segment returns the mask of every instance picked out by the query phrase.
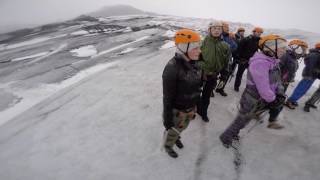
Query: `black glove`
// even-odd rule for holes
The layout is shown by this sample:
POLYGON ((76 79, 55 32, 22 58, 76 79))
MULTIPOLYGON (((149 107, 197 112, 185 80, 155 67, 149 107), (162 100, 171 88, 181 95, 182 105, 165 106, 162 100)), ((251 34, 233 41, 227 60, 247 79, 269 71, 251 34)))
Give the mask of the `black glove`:
POLYGON ((173 119, 173 115, 172 111, 168 110, 170 111, 164 111, 163 114, 163 124, 164 126, 167 130, 173 127, 174 126, 173 119))
POLYGON ((272 108, 276 109, 281 107, 285 101, 286 100, 286 96, 279 94, 277 94, 276 97, 276 99, 267 105, 271 108, 272 108))

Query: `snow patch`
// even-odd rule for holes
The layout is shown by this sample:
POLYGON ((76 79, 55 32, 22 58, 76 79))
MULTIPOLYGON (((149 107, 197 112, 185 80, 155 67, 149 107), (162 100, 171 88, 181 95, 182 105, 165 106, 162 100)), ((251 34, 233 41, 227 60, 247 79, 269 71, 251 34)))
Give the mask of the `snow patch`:
POLYGON ((29 64, 37 62, 42 60, 50 56, 59 52, 65 48, 66 46, 67 48, 67 44, 61 44, 58 48, 50 52, 45 55, 35 59, 27 63, 29 64))
POLYGON ((13 44, 6 46, 6 49, 12 49, 21 47, 29 45, 31 45, 43 42, 54 38, 50 37, 40 37, 38 38, 37 38, 30 40, 14 44, 13 44))
POLYGON ((42 53, 38 53, 36 54, 23 57, 12 59, 11 62, 19 61, 26 60, 34 58, 43 56, 49 53, 50 52, 40 52, 42 53))
POLYGON ((168 49, 174 47, 175 47, 175 45, 174 41, 165 41, 167 42, 158 49, 168 49))
POLYGON ((112 62, 110 63, 106 63, 97 65, 84 70, 80 72, 74 76, 60 83, 50 84, 41 84, 36 88, 25 90, 27 89, 20 89, 13 87, 15 82, 11 82, 6 85, 8 90, 18 97, 21 101, 11 107, 1 111, 0 122, 0 126, 4 124, 25 111, 59 91, 72 85, 77 83, 83 79, 94 74, 116 65, 119 62, 112 62))
POLYGON ((72 56, 79 57, 89 57, 93 56, 97 54, 97 48, 96 50, 95 46, 91 45, 86 45, 88 46, 83 46, 77 49, 74 49, 70 51, 72 54, 72 56))
POLYGON ((164 21, 151 21, 146 24, 151 25, 157 25, 155 26, 161 25, 167 23, 164 21))
POLYGON ((167 37, 172 38, 175 36, 175 31, 169 30, 167 31, 166 32, 163 36, 167 37))
POLYGON ((76 31, 72 33, 71 34, 71 35, 76 36, 84 35, 89 34, 89 32, 84 30, 78 30, 80 31, 76 31))
POLYGON ((92 56, 92 58, 95 58, 105 54, 119 49, 132 44, 146 39, 150 37, 149 36, 146 36, 142 37, 132 42, 120 45, 115 47, 101 52, 96 55, 92 56))
POLYGON ((131 52, 137 49, 138 48, 126 48, 126 49, 120 52, 119 54, 122 54, 120 55, 125 54, 131 52))

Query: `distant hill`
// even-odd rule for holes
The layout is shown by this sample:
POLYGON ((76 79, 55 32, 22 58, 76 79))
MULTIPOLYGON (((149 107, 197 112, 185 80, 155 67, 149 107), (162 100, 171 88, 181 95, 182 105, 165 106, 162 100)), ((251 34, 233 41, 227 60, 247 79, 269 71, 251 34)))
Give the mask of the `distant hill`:
POLYGON ((88 14, 89 16, 98 17, 118 16, 125 15, 133 15, 144 14, 148 14, 148 13, 133 7, 128 5, 116 5, 114 6, 106 6, 97 11, 88 14))

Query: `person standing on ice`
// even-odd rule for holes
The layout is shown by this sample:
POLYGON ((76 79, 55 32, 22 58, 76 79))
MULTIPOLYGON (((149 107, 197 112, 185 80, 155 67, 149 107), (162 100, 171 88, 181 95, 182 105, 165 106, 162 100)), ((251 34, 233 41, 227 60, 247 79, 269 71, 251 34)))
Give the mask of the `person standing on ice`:
POLYGON ((240 41, 238 47, 237 52, 239 63, 238 61, 238 66, 234 87, 234 89, 237 93, 239 90, 239 86, 240 88, 242 78, 244 71, 248 68, 249 64, 248 65, 249 60, 254 54, 258 49, 258 45, 260 38, 261 34, 263 33, 263 29, 259 27, 255 27, 252 32, 252 35, 250 35, 247 37, 246 37, 240 41))
POLYGON ((199 58, 201 52, 200 47, 200 43, 201 39, 199 34, 189 29, 183 29, 176 32, 174 38, 176 46, 176 54, 166 65, 162 74, 163 84, 163 123, 166 129, 164 147, 169 156, 175 158, 179 155, 174 151, 173 146, 175 145, 179 148, 183 148, 183 145, 180 139, 180 133, 188 127, 190 120, 194 119, 196 110, 196 105, 200 98, 202 82, 202 71, 196 62, 199 58))
POLYGON ((315 45, 315 48, 310 50, 309 54, 306 56, 304 60, 305 66, 302 74, 303 78, 299 83, 295 89, 293 93, 288 99, 285 104, 288 108, 293 109, 297 106, 298 106, 298 101, 301 97, 305 95, 305 94, 310 88, 316 79, 320 79, 320 42, 315 45))
POLYGON ((284 89, 282 85, 281 76, 278 57, 283 55, 285 52, 287 44, 285 39, 277 35, 268 35, 260 38, 259 44, 260 52, 256 52, 252 58, 250 58, 247 76, 247 84, 240 100, 240 107, 239 112, 236 118, 226 130, 220 135, 220 139, 224 146, 228 148, 232 143, 233 140, 239 139, 238 135, 241 129, 245 127, 256 114, 262 110, 269 110, 269 115, 270 113, 268 128, 277 129, 283 128, 283 126, 277 123, 277 118, 283 107, 283 103, 285 100, 284 89))
POLYGON ((228 68, 229 61, 231 58, 231 53, 230 48, 228 44, 222 40, 221 36, 222 30, 222 23, 218 21, 210 23, 208 29, 208 34, 205 38, 203 42, 201 47, 202 57, 202 61, 200 61, 200 65, 203 71, 204 75, 204 79, 205 81, 202 94, 201 99, 198 105, 198 114, 202 117, 202 121, 209 122, 209 117, 208 119, 207 113, 210 102, 210 97, 212 92, 216 86, 218 77, 221 79, 227 79, 229 73, 228 68))
POLYGON ((243 38, 244 40, 244 36, 245 30, 243 27, 239 27, 237 30, 237 33, 235 35, 236 43, 239 44, 239 43, 243 38))
MULTIPOLYGON (((226 22, 222 22, 223 28, 222 37, 223 41, 224 41, 229 45, 232 55, 232 56, 234 59, 235 55, 237 48, 237 44, 235 40, 231 37, 229 30, 229 24, 226 22)), ((222 96, 227 96, 227 94, 224 90, 226 84, 228 79, 229 79, 229 74, 225 76, 220 76, 219 81, 219 82, 215 91, 221 95, 222 96)), ((228 72, 231 72, 232 60, 232 58, 230 58, 229 61, 228 72)))
POLYGON ((280 67, 282 75, 282 79, 285 90, 285 93, 288 87, 289 83, 294 82, 295 76, 299 66, 299 64, 298 60, 305 57, 308 47, 307 43, 303 41, 298 39, 293 39, 295 40, 290 41, 288 47, 289 47, 284 55, 280 57, 280 67))

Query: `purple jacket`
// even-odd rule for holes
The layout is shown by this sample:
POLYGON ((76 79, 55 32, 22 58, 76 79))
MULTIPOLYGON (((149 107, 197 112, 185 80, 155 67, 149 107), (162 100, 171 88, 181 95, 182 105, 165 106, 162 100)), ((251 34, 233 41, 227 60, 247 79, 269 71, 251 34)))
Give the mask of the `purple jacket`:
POLYGON ((259 96, 267 102, 271 102, 275 100, 279 85, 281 85, 281 79, 279 65, 279 60, 271 57, 267 56, 260 52, 256 52, 253 57, 250 58, 248 71, 249 70, 247 82, 247 86, 255 86, 255 88, 258 92, 259 96))

